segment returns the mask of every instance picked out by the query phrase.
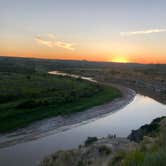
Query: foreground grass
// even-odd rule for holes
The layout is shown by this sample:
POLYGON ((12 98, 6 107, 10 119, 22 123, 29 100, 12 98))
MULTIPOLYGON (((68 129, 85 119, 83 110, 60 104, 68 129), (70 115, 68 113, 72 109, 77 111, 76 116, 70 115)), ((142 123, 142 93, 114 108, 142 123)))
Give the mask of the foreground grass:
POLYGON ((28 74, 11 73, 7 73, 1 72, 0 75, 1 80, 0 81, 0 133, 26 126, 28 124, 34 121, 54 116, 63 115, 81 111, 94 106, 99 105, 112 100, 117 97, 121 96, 121 93, 116 89, 109 86, 105 86, 79 79, 69 78, 70 77, 53 76, 46 74, 34 74, 26 75, 28 74))
MULTIPOLYGON (((41 161, 40 166, 46 166, 61 165, 66 166, 70 165, 75 166, 104 166, 102 165, 109 166, 165 166, 166 154, 166 117, 156 119, 150 124, 145 125, 141 127, 137 130, 134 131, 138 133, 137 137, 138 143, 134 142, 125 142, 117 138, 102 138, 98 139, 97 137, 88 137, 86 141, 85 140, 85 145, 81 145, 76 149, 66 150, 62 150, 58 151, 53 154, 48 156, 41 161), (142 133, 144 137, 138 137, 142 133), (158 124, 158 128, 153 124, 158 124), (156 130, 152 130, 152 128, 155 129, 156 130), (119 140, 119 142, 116 141, 119 140)), ((134 137, 130 137, 130 139, 135 139, 134 137)), ((133 130, 131 134, 133 135, 133 130)))
MULTIPOLYGON (((136 150, 130 152, 120 151, 117 153, 115 155, 110 162, 109 166, 165 166, 166 164, 166 122, 166 118, 159 118, 155 120, 150 124, 143 127, 147 127, 146 134, 143 130, 144 134, 145 134, 143 140, 141 137, 141 139, 136 150), (159 124, 159 131, 150 129, 153 123, 159 124)), ((142 128, 138 129, 142 132, 142 128)))

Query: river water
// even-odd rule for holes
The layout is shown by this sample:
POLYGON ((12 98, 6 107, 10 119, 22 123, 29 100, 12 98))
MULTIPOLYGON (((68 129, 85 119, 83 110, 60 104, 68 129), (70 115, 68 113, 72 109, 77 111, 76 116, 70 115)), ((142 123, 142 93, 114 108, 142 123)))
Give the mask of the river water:
POLYGON ((51 134, 47 136, 41 137, 35 140, 32 140, 27 142, 21 143, 0 149, 0 166, 33 166, 37 165, 43 158, 43 157, 52 153, 59 150, 66 149, 74 148, 83 143, 89 135, 90 136, 104 137, 110 134, 115 134, 119 137, 126 137, 130 133, 132 129, 136 129, 145 124, 150 123, 153 119, 157 117, 166 116, 166 106, 158 102, 151 98, 137 94, 132 102, 125 107, 112 113, 110 113, 102 117, 85 122, 75 125, 70 126, 66 129, 57 131, 57 130, 51 132, 51 134))

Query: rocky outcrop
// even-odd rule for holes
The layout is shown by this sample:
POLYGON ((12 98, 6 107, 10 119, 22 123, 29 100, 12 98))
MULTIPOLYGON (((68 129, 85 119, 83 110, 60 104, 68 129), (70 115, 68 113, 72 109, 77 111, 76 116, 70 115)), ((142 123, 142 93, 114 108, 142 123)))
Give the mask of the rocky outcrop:
POLYGON ((40 166, 87 166, 101 166, 108 165, 108 164, 110 160, 114 155, 117 151, 121 151, 122 150, 127 151, 131 151, 137 147, 137 143, 131 142, 128 139, 124 138, 117 138, 108 136, 107 138, 103 138, 96 140, 98 141, 93 142, 93 140, 91 144, 80 145, 78 149, 69 150, 65 151, 59 151, 52 155, 47 157, 41 162, 40 166))

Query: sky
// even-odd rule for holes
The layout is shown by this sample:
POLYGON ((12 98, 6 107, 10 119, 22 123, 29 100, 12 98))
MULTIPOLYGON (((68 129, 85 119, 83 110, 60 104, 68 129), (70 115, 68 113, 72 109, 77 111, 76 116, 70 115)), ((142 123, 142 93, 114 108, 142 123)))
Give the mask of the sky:
POLYGON ((0 56, 13 56, 58 59, 70 59, 96 61, 131 62, 144 63, 166 63, 166 0, 0 0, 0 56))

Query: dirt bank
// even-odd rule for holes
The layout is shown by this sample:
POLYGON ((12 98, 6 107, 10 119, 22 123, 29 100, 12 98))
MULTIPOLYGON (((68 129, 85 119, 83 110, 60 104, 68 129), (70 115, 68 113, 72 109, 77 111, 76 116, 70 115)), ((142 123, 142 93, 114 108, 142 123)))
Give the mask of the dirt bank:
POLYGON ((28 141, 38 139, 45 136, 58 132, 69 129, 73 127, 81 125, 83 123, 87 123, 92 120, 105 116, 109 113, 116 111, 124 107, 132 101, 136 93, 132 90, 128 88, 121 86, 110 84, 113 86, 117 88, 122 92, 123 96, 103 105, 97 106, 96 106, 85 111, 76 113, 74 114, 63 116, 59 116, 39 121, 32 124, 26 127, 27 128, 20 129, 14 132, 5 134, 4 135, 0 135, 0 148, 1 148, 28 141))

